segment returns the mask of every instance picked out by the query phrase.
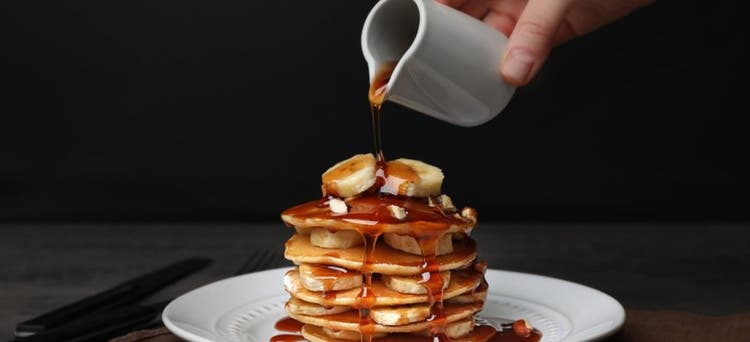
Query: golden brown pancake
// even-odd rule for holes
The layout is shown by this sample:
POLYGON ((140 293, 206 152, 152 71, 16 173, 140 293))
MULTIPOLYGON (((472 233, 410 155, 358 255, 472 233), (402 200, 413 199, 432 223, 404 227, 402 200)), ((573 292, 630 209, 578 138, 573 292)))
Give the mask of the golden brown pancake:
POLYGON ((282 213, 281 218, 287 225, 300 229, 323 227, 331 229, 344 230, 357 230, 361 232, 373 231, 373 213, 388 212, 385 207, 389 205, 395 205, 407 210, 411 214, 404 220, 395 220, 383 215, 378 216, 377 230, 382 233, 412 234, 418 226, 421 232, 438 231, 442 234, 458 232, 469 233, 475 225, 475 219, 470 219, 456 215, 444 215, 438 208, 428 206, 424 201, 395 197, 376 197, 365 196, 357 198, 348 199, 346 203, 349 208, 348 213, 343 215, 332 215, 330 210, 324 199, 309 202, 287 209, 282 213))
POLYGON ((292 297, 286 304, 285 309, 290 312, 293 312, 299 314, 314 316, 320 316, 333 314, 340 313, 351 310, 355 310, 351 307, 345 306, 339 306, 325 307, 321 305, 304 301, 294 297, 292 297))
MULTIPOLYGON (((322 327, 307 324, 302 327, 302 334, 309 342, 350 342, 354 340, 331 338, 322 327)), ((487 342, 494 334, 494 329, 483 329, 480 327, 463 336, 450 336, 453 342, 487 342)), ((380 338, 374 338, 372 342, 379 342, 383 341, 392 342, 432 342, 434 338, 422 336, 425 332, 417 334, 407 333, 396 333, 387 335, 387 340, 380 338)), ((464 322, 464 320, 448 324, 446 331, 450 331, 453 326, 464 322)), ((357 338, 355 341, 360 341, 357 338)))
MULTIPOLYGON (((360 331, 360 317, 358 311, 354 310, 338 314, 319 316, 314 316, 302 315, 289 312, 289 316, 303 323, 337 330, 360 331)), ((447 324, 471 317, 475 313, 481 310, 482 303, 466 304, 460 304, 446 303, 444 307, 445 320, 447 324)), ((388 333, 411 333, 424 331, 430 328, 430 322, 425 321, 420 322, 395 326, 386 326, 379 324, 374 324, 373 328, 375 333, 385 332, 388 333)))
MULTIPOLYGON (((285 258, 290 260, 299 265, 303 263, 333 265, 352 270, 361 270, 365 253, 363 245, 344 249, 331 249, 314 246, 310 241, 309 235, 298 234, 292 236, 286 243, 285 258)), ((417 275, 423 272, 424 257, 404 252, 391 248, 387 244, 378 242, 376 246, 370 270, 375 273, 393 275, 417 275)), ((440 271, 459 269, 472 263, 476 257, 476 244, 471 237, 453 241, 453 252, 449 254, 438 256, 437 261, 440 266, 440 271)))
MULTIPOLYGON (((299 278, 298 269, 288 271, 284 279, 284 285, 286 290, 294 297, 311 303, 315 303, 326 307, 339 306, 355 306, 361 289, 355 289, 326 293, 310 291, 304 288, 299 278)), ((374 306, 382 306, 416 304, 429 302, 429 297, 425 294, 406 294, 395 291, 387 287, 378 279, 373 279, 372 287, 372 291, 375 295, 374 300, 374 306)), ((451 280, 449 286, 443 292, 443 299, 446 300, 470 292, 479 286, 483 277, 483 274, 472 269, 465 269, 452 272, 451 280)))

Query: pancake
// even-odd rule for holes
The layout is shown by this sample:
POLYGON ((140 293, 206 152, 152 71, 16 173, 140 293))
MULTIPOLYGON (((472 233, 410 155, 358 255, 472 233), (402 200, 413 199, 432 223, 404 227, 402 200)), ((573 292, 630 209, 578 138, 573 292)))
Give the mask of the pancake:
MULTIPOLYGON (((338 266, 351 270, 361 271, 365 254, 363 245, 344 249, 330 249, 314 246, 307 235, 296 233, 286 242, 285 257, 297 264, 321 264, 338 266)), ((425 257, 396 250, 384 243, 377 243, 370 265, 370 272, 391 275, 417 275, 424 272, 423 265, 425 261, 425 257)), ((452 270, 462 268, 472 263, 476 257, 476 242, 470 238, 464 238, 453 241, 453 253, 437 256, 437 261, 440 271, 452 270)))
POLYGON ((477 288, 473 290, 451 298, 446 300, 447 302, 458 303, 466 303, 485 302, 487 297, 488 284, 483 278, 480 285, 477 288))
POLYGON ((293 312, 299 314, 314 316, 320 316, 340 313, 344 312, 355 309, 345 306, 338 306, 326 307, 316 304, 308 302, 292 297, 286 304, 285 309, 290 312, 293 312))
MULTIPOLYGON (((327 307, 319 304, 307 302, 298 298, 292 297, 287 303, 286 310, 299 314, 318 316, 339 313, 355 309, 348 306, 337 306, 327 307)), ((477 303, 482 303, 486 301, 487 293, 487 287, 481 285, 477 289, 470 291, 444 301, 447 303, 466 304, 477 303)), ((390 308, 399 308, 400 306, 380 306, 373 309, 390 308)), ((426 305, 424 304, 415 304, 418 305, 426 305)))
MULTIPOLYGON (((358 311, 353 310, 342 313, 330 315, 318 316, 313 316, 297 314, 289 312, 289 316, 303 323, 327 328, 337 330, 360 331, 360 317, 358 311)), ((466 304, 445 303, 444 308, 445 322, 449 324, 455 322, 472 317, 473 314, 481 310, 482 303, 466 304)), ((427 321, 421 321, 419 322, 402 325, 390 326, 375 324, 372 327, 374 333, 412 333, 421 332, 429 329, 431 323, 427 321)))
MULTIPOLYGON (((356 306, 360 292, 359 288, 349 290, 323 293, 306 290, 300 280, 298 270, 294 269, 289 271, 284 278, 284 284, 286 291, 296 298, 327 307, 338 306, 356 306)), ((383 306, 417 304, 429 302, 429 296, 425 294, 406 294, 395 291, 385 286, 379 278, 373 278, 371 291, 375 294, 373 306, 383 306)), ((443 299, 447 300, 470 292, 480 286, 484 274, 471 269, 452 271, 450 284, 443 292, 443 299)))
POLYGON ((370 340, 385 342, 433 341, 487 342, 496 332, 493 327, 475 326, 474 314, 481 311, 487 296, 487 284, 484 278, 486 263, 476 261, 476 242, 468 236, 477 223, 478 214, 471 206, 460 209, 440 190, 444 176, 439 168, 417 160, 403 158, 392 161, 377 159, 371 154, 360 154, 336 164, 323 173, 323 198, 298 205, 285 210, 281 216, 286 225, 295 229, 296 233, 285 244, 284 257, 300 267, 285 273, 284 288, 292 296, 285 306, 288 316, 302 324, 302 335, 310 342, 351 342, 370 340))
MULTIPOLYGON (((486 342, 495 335, 495 329, 485 329, 490 327, 480 327, 466 334, 455 335, 451 333, 454 329, 458 333, 465 329, 464 325, 469 321, 471 327, 473 327, 473 321, 470 317, 469 319, 463 320, 448 324, 446 328, 447 335, 455 342, 486 342)), ((303 326, 301 333, 309 342, 343 342, 360 341, 360 337, 347 339, 335 338, 329 336, 322 327, 307 324, 303 326)), ((376 337, 371 341, 376 342, 434 342, 433 337, 423 336, 428 333, 424 331, 419 333, 400 333, 388 334, 386 339, 376 337)))
POLYGON ((476 217, 472 216, 466 217, 459 215, 444 215, 439 208, 429 205, 424 201, 388 196, 375 197, 366 196, 347 199, 348 212, 344 214, 332 214, 325 199, 308 202, 285 210, 280 217, 288 225, 300 230, 322 227, 339 230, 357 230, 361 232, 371 232, 377 221, 377 232, 384 233, 411 234, 417 230, 424 234, 435 232, 440 234, 460 232, 468 234, 473 228, 476 222, 476 217), (390 204, 403 208, 410 213, 405 219, 392 219, 387 209, 390 204))

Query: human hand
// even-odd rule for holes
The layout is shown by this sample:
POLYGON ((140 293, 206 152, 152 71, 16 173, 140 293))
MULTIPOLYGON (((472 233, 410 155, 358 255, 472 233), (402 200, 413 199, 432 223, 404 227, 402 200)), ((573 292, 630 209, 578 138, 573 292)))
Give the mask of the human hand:
POLYGON ((654 1, 655 0, 436 0, 458 9, 483 21, 509 37, 500 65, 500 74, 506 82, 518 86, 525 85, 531 81, 543 64, 550 52, 551 48, 578 36, 584 35, 629 13, 654 1))

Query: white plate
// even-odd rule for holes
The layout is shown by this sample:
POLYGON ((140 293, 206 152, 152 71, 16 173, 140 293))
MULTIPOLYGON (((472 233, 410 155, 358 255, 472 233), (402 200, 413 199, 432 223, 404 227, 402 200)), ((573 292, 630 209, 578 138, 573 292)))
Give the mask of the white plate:
MULTIPOLYGON (((565 342, 601 340, 617 331, 623 323, 625 316, 623 307, 613 298, 595 289, 566 281, 537 275, 497 270, 487 270, 486 277, 490 285, 488 297, 480 317, 499 317, 513 319, 525 318, 543 333, 542 342, 565 342)), ((289 296, 283 289, 282 280, 287 268, 283 268, 248 274, 219 281, 194 290, 181 296, 170 303, 163 312, 162 316, 165 326, 178 336, 189 341, 212 342, 238 342, 243 341, 268 342, 271 337, 279 333, 274 328, 275 322, 285 316, 284 305, 289 296)))

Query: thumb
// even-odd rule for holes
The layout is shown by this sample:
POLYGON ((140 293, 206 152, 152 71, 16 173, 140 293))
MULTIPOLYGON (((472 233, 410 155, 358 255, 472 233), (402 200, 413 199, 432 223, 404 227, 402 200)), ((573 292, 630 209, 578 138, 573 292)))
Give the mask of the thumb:
POLYGON ((543 64, 551 49, 556 33, 567 13, 570 0, 530 0, 521 14, 509 38, 500 66, 500 73, 504 80, 513 85, 520 86, 525 85, 531 81, 543 64))

